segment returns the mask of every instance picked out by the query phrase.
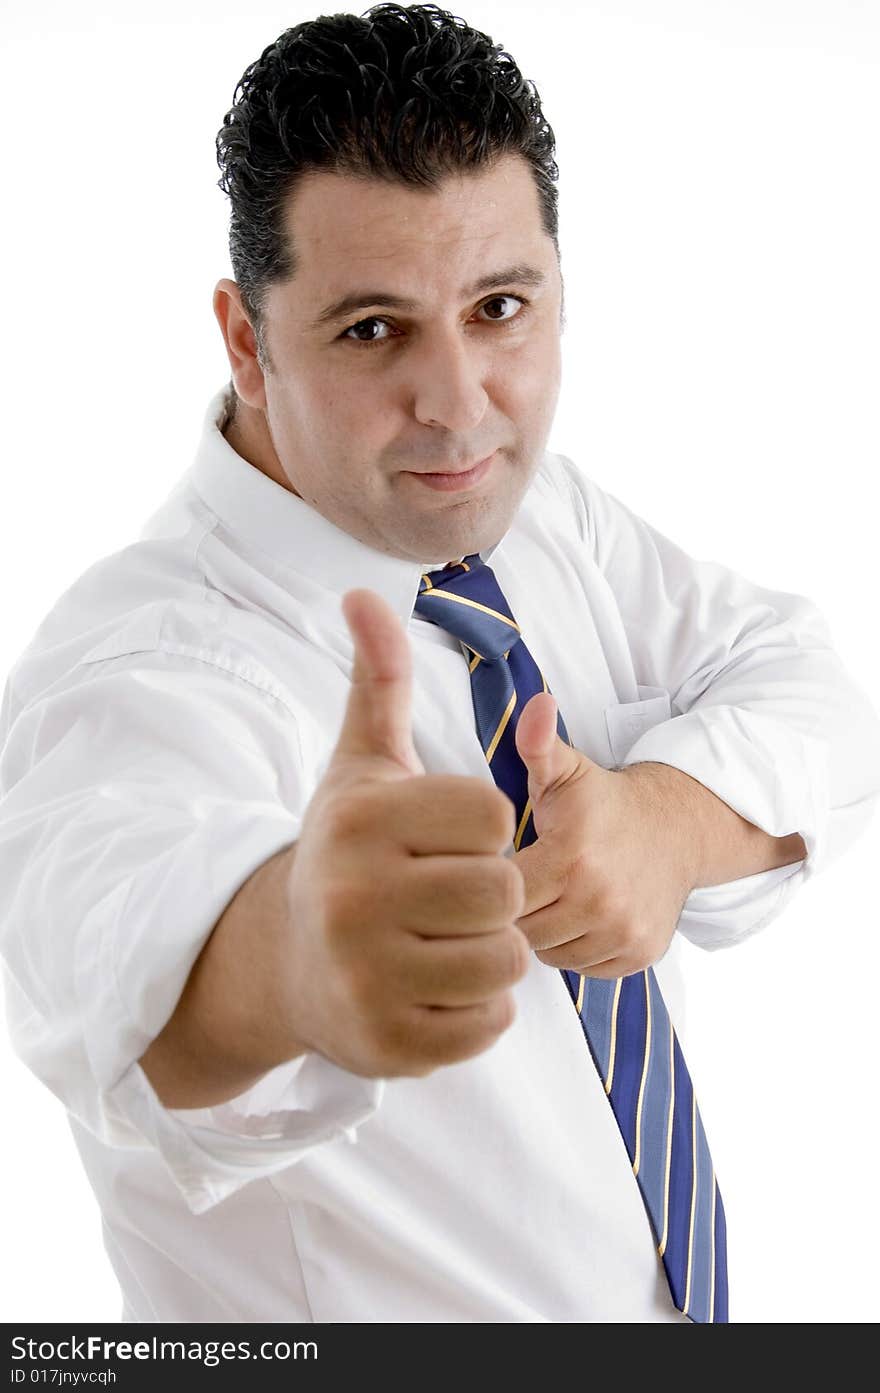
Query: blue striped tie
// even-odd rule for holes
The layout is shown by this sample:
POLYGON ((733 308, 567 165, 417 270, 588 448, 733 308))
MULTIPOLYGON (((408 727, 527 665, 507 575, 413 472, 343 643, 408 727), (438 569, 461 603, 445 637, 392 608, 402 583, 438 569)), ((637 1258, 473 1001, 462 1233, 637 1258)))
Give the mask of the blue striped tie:
MULTIPOLYGON (((652 967, 613 981, 561 969, 625 1144, 650 1220, 676 1308, 696 1323, 728 1322, 726 1227, 722 1201, 690 1077, 652 967)), ((497 785, 513 800, 517 817, 514 851, 536 840, 528 788, 528 772, 516 748, 514 731, 523 708, 535 694, 548 690, 490 567, 475 553, 422 576, 414 610, 460 639, 468 662, 478 736, 497 785)), ((561 714, 557 709, 558 736, 571 745, 561 714)))

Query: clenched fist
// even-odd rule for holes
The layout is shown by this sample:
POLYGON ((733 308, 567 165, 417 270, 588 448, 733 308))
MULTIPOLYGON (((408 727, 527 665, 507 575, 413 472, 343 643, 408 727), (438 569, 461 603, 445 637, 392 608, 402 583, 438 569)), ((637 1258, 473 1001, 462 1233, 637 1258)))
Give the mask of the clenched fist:
POLYGON ((342 604, 355 649, 352 685, 341 733, 327 769, 308 806, 287 883, 291 972, 290 1009, 297 1038, 351 1072, 369 1076, 421 1075, 484 1051, 510 1026, 516 1013, 511 987, 529 968, 529 943, 515 922, 524 909, 524 879, 514 860, 502 854, 515 835, 515 808, 508 796, 490 782, 471 776, 426 774, 413 746, 411 728, 412 665, 407 637, 396 615, 375 591, 348 590, 342 604))

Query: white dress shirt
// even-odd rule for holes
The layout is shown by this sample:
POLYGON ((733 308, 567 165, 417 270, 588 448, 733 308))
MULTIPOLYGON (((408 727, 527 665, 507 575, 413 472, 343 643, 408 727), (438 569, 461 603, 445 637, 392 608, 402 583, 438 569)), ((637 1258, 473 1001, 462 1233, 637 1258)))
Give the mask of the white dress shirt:
MULTIPOLYGON (((222 1107, 165 1109, 137 1061, 171 1015, 194 961, 232 895, 262 862, 295 839, 338 736, 350 687, 352 644, 339 602, 347 589, 367 585, 386 598, 406 627, 414 655, 413 740, 426 770, 493 780, 476 733, 467 663, 456 639, 412 613, 421 573, 451 558, 414 562, 382 554, 356 540, 238 456, 221 434, 225 387, 210 399, 194 461, 131 545, 94 563, 61 595, 8 675, 0 718, 0 922, 9 1030, 16 1053, 63 1103, 104 1219, 104 1236, 130 1321, 685 1321, 673 1306, 632 1167, 561 973, 535 958, 515 989, 515 1022, 486 1052, 419 1078, 363 1079, 312 1052, 279 1067, 222 1107)), ((572 743, 605 768, 657 760, 684 770, 770 835, 802 834, 807 860, 690 893, 669 950, 655 968, 675 1023, 682 1011, 678 934, 709 950, 732 945, 777 918, 798 887, 843 851, 870 820, 880 791, 880 721, 842 666, 822 617, 808 598, 762 588, 720 565, 693 559, 591 481, 568 458, 547 451, 507 535, 485 552, 564 717, 572 743)))

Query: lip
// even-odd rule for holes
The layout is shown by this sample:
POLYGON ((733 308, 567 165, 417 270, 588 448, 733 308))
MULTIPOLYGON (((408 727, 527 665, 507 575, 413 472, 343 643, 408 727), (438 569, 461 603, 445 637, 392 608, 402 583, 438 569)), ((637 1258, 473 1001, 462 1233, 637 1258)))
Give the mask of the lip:
POLYGON ((410 471, 403 471, 431 488, 441 491, 460 491, 474 486, 482 480, 488 472, 495 457, 497 450, 465 472, 441 472, 437 473, 410 471))

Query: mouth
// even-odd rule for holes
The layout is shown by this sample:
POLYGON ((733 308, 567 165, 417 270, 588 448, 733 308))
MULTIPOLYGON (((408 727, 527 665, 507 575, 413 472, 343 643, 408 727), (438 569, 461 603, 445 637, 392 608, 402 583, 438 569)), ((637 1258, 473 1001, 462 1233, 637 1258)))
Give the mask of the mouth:
POLYGON ((483 480, 488 473, 496 456, 496 451, 467 470, 439 472, 402 471, 430 488, 441 491, 460 491, 474 486, 483 480))

